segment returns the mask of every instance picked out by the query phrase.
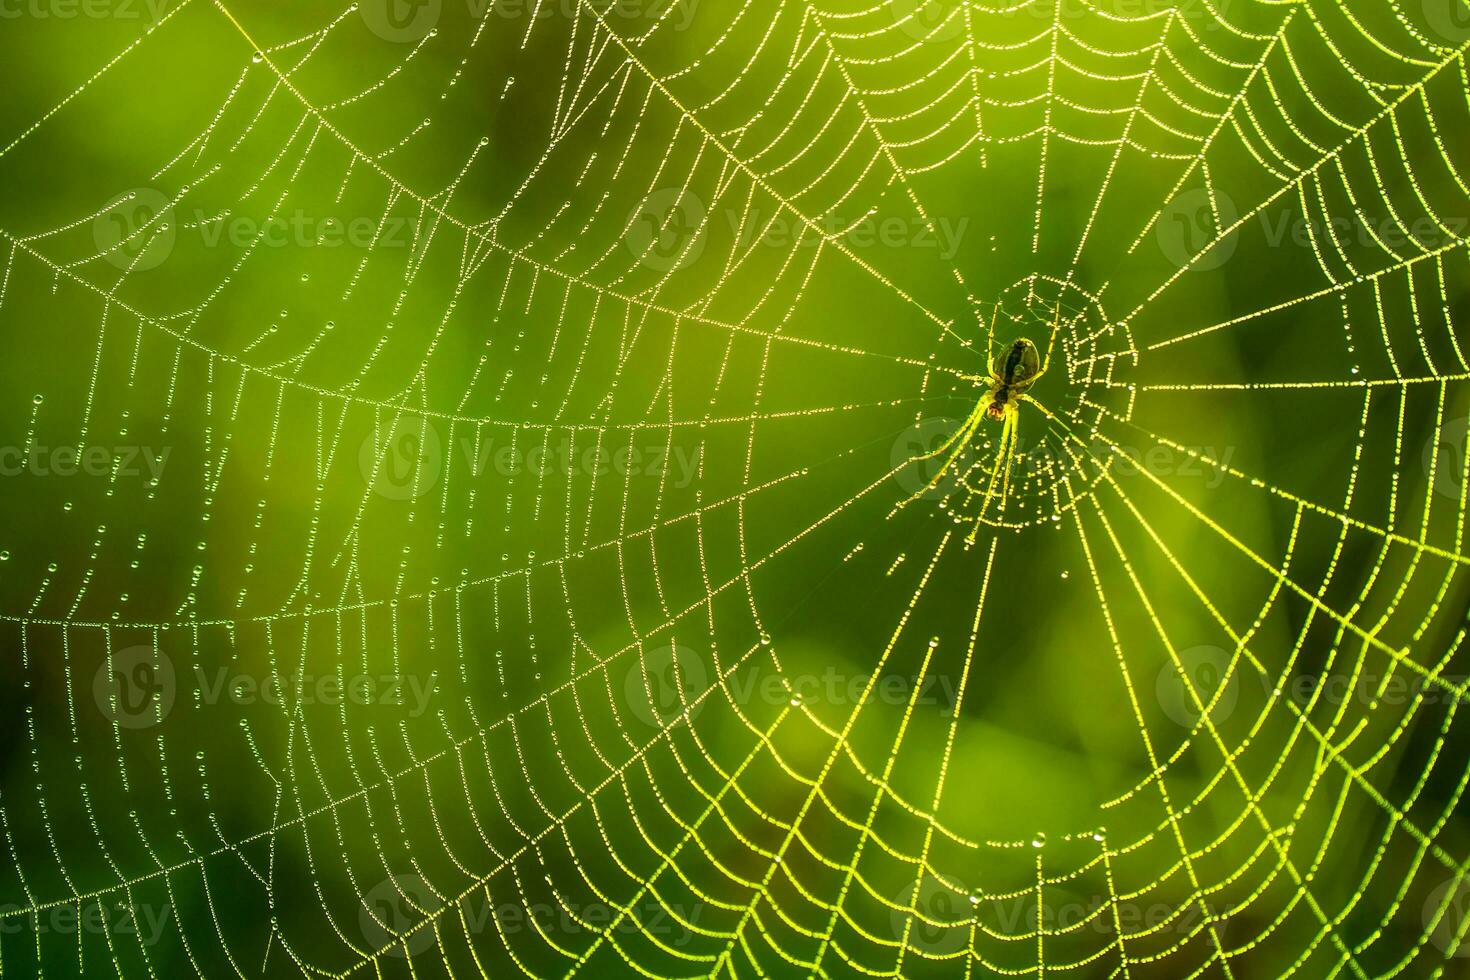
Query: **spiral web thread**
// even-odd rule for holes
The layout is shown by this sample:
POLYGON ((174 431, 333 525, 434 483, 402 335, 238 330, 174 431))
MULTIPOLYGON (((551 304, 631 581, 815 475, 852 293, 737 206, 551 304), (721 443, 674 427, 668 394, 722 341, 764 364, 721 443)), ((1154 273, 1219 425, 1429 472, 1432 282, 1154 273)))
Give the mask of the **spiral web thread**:
POLYGON ((11 384, 8 440, 20 446, 141 442, 174 447, 160 475, 37 492, 7 523, 6 630, 17 744, 0 806, 6 901, 0 967, 75 963, 91 975, 218 975, 1075 976, 1454 975, 1470 840, 1457 818, 1469 770, 1462 724, 1465 465, 1451 438, 1469 371, 1462 344, 1470 93, 1463 6, 1190 1, 1156 9, 1085 4, 676 4, 631 16, 586 0, 540 15, 467 17, 447 4, 434 32, 386 39, 357 7, 266 14, 241 3, 186 0, 131 37, 111 23, 93 74, 13 128, 0 154, 16 199, 74 125, 147 133, 89 188, 10 204, 0 311, 33 391, 11 384), (994 839, 966 787, 965 708, 1015 618, 992 598, 1042 534, 1094 617, 1076 627, 1114 682, 1096 695, 1132 734, 1139 776, 1085 825, 994 839), (1029 331, 1066 301, 1057 355, 1068 386, 1021 423, 1042 458, 1004 504, 990 500, 984 447, 956 484, 910 503, 889 445, 906 424, 968 413, 985 367, 983 326, 998 307, 1029 331), (955 678, 954 703, 937 713, 918 695, 881 703, 874 679, 841 707, 740 696, 750 672, 783 678, 789 598, 833 569, 876 583, 887 627, 861 651, 868 671, 955 678), (93 678, 139 647, 167 657, 178 679, 232 665, 264 676, 435 673, 432 710, 412 717, 292 702, 231 710, 182 693, 159 724, 131 727, 93 708, 93 678), (1221 250, 1284 215, 1309 230, 1290 274, 1226 319, 1201 321, 1190 298, 1221 250), (973 253, 901 255, 851 244, 862 220, 893 215, 937 235, 941 216, 1019 174, 1032 182, 1023 223, 970 228, 973 253), (657 448, 694 466, 691 478, 574 471, 501 481, 460 444, 657 448), (372 215, 373 240, 350 253, 244 236, 192 256, 188 245, 238 213, 276 220, 294 211, 372 215), (1188 405, 1211 414, 1332 412, 1340 441, 1265 437, 1229 462, 1199 450, 1188 405), (92 905, 169 908, 161 935, 34 929, 49 912, 92 905), (154 189, 167 205, 104 248, 97 228, 128 187, 154 189), (1286 695, 1296 677, 1332 670, 1385 695, 1365 703, 1286 695), (1190 194, 1213 219, 1171 264, 1155 253, 1190 194), (443 456, 388 494, 379 480, 404 437, 443 456), (1212 477, 1208 490, 1138 464, 1132 447, 1163 448, 1212 477), (1192 723, 1170 727, 1152 693, 1158 667, 1177 674, 1192 723), (1221 684, 1200 689, 1182 652, 1205 641, 1226 652, 1221 684), (1293 349, 1287 364, 1230 374, 1213 351, 1293 349), (156 75, 199 73, 197 87, 118 97, 156 75), (646 203, 661 193, 687 227, 648 226, 646 203), (881 332, 824 312, 854 297, 881 332), (1317 234, 1337 218, 1369 231, 1353 240, 1317 234), (639 718, 638 687, 675 708, 639 718), (1227 716, 1214 703, 1228 689, 1248 701, 1227 716), (988 260, 1034 271, 988 279, 988 260), (269 823, 230 817, 247 799, 269 823), (1080 916, 1049 915, 1082 895, 1080 916))

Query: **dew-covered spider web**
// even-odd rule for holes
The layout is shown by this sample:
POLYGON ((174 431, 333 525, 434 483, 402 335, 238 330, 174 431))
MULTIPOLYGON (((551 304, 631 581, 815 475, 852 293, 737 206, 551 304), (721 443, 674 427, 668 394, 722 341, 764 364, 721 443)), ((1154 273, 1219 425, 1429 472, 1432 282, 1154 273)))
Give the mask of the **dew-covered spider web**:
POLYGON ((1189 977, 1461 976, 1470 921, 1465 540, 1470 172, 1470 11, 1461 0, 995 0, 373 0, 271 4, 241 0, 28 0, 6 12, 0 142, 2 370, 0 976, 1189 977), (1017 410, 1014 447, 984 414, 994 350, 1022 336, 1051 357, 1017 410))

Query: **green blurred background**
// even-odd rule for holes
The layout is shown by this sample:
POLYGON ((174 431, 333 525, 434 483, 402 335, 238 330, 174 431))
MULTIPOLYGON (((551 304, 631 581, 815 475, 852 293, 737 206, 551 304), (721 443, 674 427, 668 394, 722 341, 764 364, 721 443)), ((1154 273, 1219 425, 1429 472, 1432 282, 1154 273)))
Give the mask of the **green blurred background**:
POLYGON ((0 966, 11 975, 816 975, 1456 975, 1464 895, 1463 526, 1466 102, 1461 21, 1438 7, 1259 3, 808 6, 802 3, 294 5, 27 1, 0 28, 9 96, 0 106, 4 446, 0 546, 4 645, 0 966), (985 397, 986 337, 1044 339, 1061 320, 1053 366, 1022 410, 1009 494, 994 495, 995 427, 983 424, 949 471, 930 458, 985 397))

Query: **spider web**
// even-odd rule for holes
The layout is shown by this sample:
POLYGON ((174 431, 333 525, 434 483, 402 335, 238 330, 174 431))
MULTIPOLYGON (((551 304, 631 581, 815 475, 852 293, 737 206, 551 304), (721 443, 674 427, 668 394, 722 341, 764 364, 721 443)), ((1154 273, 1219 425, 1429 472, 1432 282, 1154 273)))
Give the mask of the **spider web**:
POLYGON ((1 133, 8 447, 3 616, 8 661, 0 967, 12 975, 1115 976, 1453 976, 1466 928, 1465 574, 1465 323, 1470 21, 1461 2, 929 3, 442 3, 291 7, 185 0, 82 19, 19 17, 5 30, 15 91, 1 133), (1008 459, 988 426, 931 457, 987 394, 987 334, 1043 340, 1056 319, 1056 349, 1008 459))

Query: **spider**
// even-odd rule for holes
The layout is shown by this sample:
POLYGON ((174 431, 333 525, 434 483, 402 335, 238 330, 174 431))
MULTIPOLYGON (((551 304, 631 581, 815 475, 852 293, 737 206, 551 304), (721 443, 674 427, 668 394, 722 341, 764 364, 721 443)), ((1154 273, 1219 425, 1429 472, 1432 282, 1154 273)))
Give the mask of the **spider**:
POLYGON ((1018 338, 994 356, 994 329, 998 308, 992 316, 987 333, 987 356, 990 368, 988 376, 966 376, 967 380, 987 383, 987 395, 979 401, 963 425, 935 450, 921 455, 918 459, 930 459, 945 453, 957 446, 925 488, 909 499, 915 499, 934 487, 968 444, 983 420, 1000 421, 1002 425, 996 458, 986 495, 987 501, 991 499, 997 473, 1002 478, 1001 501, 1005 500, 1009 487, 1009 461, 1018 440, 1019 404, 1030 401, 1049 415, 1028 393, 1032 386, 1046 374, 1060 320, 1060 303, 1055 308, 1045 357, 1039 356, 1036 345, 1026 337, 1018 338))

